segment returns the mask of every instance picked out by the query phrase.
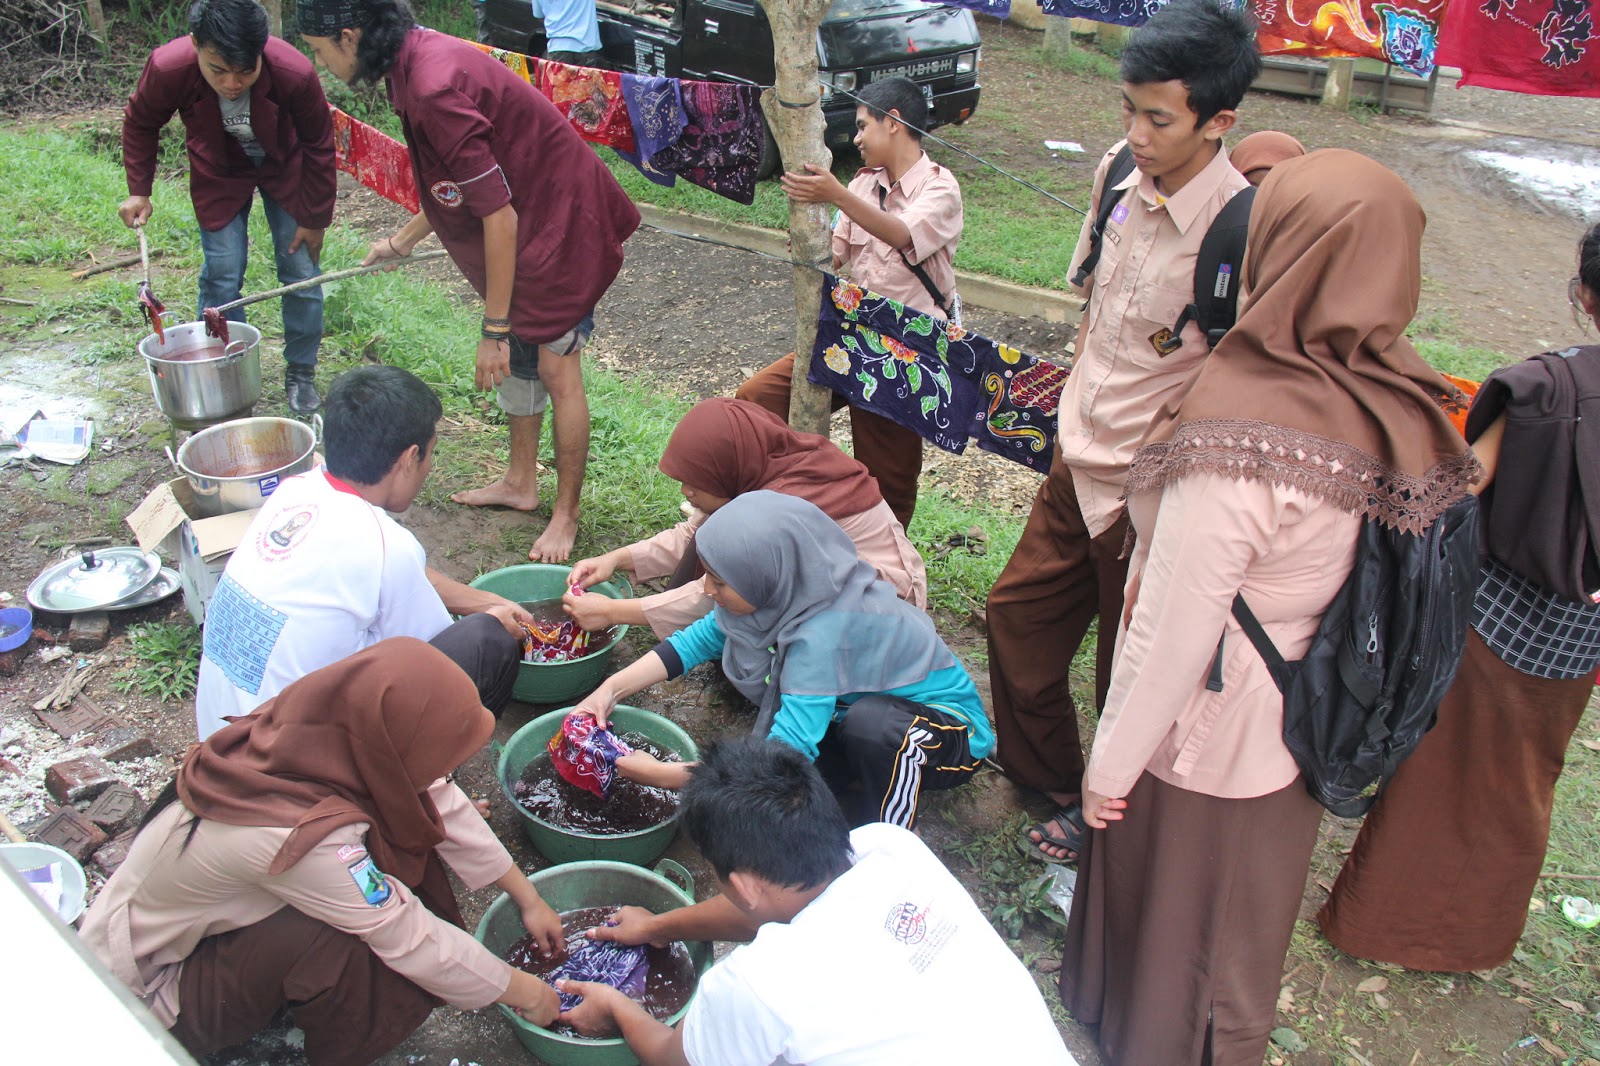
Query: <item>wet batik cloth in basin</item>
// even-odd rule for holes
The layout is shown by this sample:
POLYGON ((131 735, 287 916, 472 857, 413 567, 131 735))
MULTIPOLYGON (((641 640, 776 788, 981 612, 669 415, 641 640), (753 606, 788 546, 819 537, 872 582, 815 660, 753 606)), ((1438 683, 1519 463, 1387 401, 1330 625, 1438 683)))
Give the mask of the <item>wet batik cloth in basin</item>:
MULTIPOLYGON (((591 940, 585 936, 568 941, 569 958, 549 976, 550 981, 567 980, 602 983, 617 989, 631 999, 639 1000, 645 992, 648 968, 645 948, 624 946, 614 942, 591 940)), ((582 996, 558 991, 562 1012, 570 1011, 582 1001, 582 996)))
POLYGON ((989 339, 841 279, 826 275, 809 379, 846 397, 850 403, 900 424, 947 451, 960 454, 969 442, 1041 472, 1048 472, 1056 431, 1056 409, 1068 372, 1060 366, 989 339))
POLYGON ((609 730, 601 728, 594 717, 588 713, 574 712, 564 719, 560 728, 546 745, 554 767, 564 781, 604 799, 608 798, 617 778, 616 760, 634 750, 609 730))

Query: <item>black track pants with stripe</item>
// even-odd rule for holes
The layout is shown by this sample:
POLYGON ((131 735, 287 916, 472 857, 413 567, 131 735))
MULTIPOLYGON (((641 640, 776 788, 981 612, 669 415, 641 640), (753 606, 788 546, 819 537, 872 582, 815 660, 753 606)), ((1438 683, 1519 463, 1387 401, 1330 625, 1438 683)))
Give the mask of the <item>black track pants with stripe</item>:
POLYGON ((882 821, 910 828, 914 825, 922 791, 952 788, 972 778, 980 762, 970 756, 967 727, 960 719, 901 697, 874 694, 852 704, 845 718, 832 726, 819 748, 818 767, 835 791, 853 825, 882 821))

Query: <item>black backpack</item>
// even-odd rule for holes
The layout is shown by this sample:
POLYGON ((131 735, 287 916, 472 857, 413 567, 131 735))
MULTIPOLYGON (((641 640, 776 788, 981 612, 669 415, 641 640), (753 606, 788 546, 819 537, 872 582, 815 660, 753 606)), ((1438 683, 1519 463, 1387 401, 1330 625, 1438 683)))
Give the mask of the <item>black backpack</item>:
MULTIPOLYGON (((1240 595, 1235 597, 1231 611, 1267 665, 1284 698, 1284 740, 1300 768, 1311 795, 1336 816, 1357 818, 1371 808, 1403 759, 1411 753, 1434 722, 1438 705, 1455 678, 1464 649, 1479 570, 1479 514, 1477 498, 1469 496, 1448 508, 1422 535, 1390 530, 1370 518, 1364 521, 1352 574, 1329 605, 1304 659, 1286 663, 1240 595)), ((1220 651, 1210 687, 1220 689, 1220 651)))
MULTIPOLYGON (((1175 339, 1189 321, 1196 321, 1213 349, 1237 318, 1238 273, 1242 265, 1255 187, 1247 187, 1236 194, 1213 220, 1202 240, 1196 263, 1193 286, 1194 302, 1187 306, 1177 322, 1169 328, 1175 339)), ((1135 168, 1130 147, 1125 144, 1112 160, 1102 187, 1101 201, 1090 231, 1090 250, 1073 275, 1072 284, 1082 287, 1098 265, 1105 228, 1124 190, 1115 189, 1135 168)))

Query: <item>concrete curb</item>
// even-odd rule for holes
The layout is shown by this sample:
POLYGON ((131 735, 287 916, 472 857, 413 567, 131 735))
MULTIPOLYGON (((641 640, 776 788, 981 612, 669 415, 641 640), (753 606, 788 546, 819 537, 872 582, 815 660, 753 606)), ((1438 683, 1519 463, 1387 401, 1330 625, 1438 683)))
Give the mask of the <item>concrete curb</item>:
MULTIPOLYGON (((1084 301, 1068 293, 1038 289, 957 270, 957 285, 963 303, 1005 314, 1036 318, 1049 322, 1076 322, 1084 301)), ((637 203, 642 219, 651 226, 707 237, 745 249, 782 257, 787 255, 787 237, 780 231, 740 223, 721 221, 664 209, 652 204, 637 203)))

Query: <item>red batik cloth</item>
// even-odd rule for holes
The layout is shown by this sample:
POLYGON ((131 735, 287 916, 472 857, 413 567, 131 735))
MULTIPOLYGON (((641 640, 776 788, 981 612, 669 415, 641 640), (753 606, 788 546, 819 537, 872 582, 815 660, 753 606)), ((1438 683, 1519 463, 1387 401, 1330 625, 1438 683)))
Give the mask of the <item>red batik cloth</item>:
POLYGON ((1463 69, 1460 84, 1541 95, 1600 97, 1600 39, 1596 39, 1597 1, 1591 0, 1452 0, 1439 42, 1439 62, 1463 69))
POLYGON ((633 749, 609 730, 600 727, 593 716, 585 712, 573 712, 564 719, 560 728, 546 745, 554 767, 563 779, 572 785, 590 792, 602 799, 608 798, 617 778, 616 759, 632 753, 633 749))
POLYGON ((420 210, 419 194, 409 152, 404 144, 330 106, 334 132, 336 167, 355 177, 364 185, 415 214, 420 210))
POLYGON ((1404 4, 1369 0, 1252 0, 1250 6, 1258 21, 1258 47, 1263 55, 1282 54, 1307 57, 1356 56, 1378 59, 1424 77, 1434 68, 1441 20, 1448 0, 1408 0, 1404 4))
POLYGON ((544 60, 539 66, 539 89, 557 108, 584 140, 631 153, 637 151, 636 139, 622 91, 622 75, 617 72, 575 66, 544 60))

